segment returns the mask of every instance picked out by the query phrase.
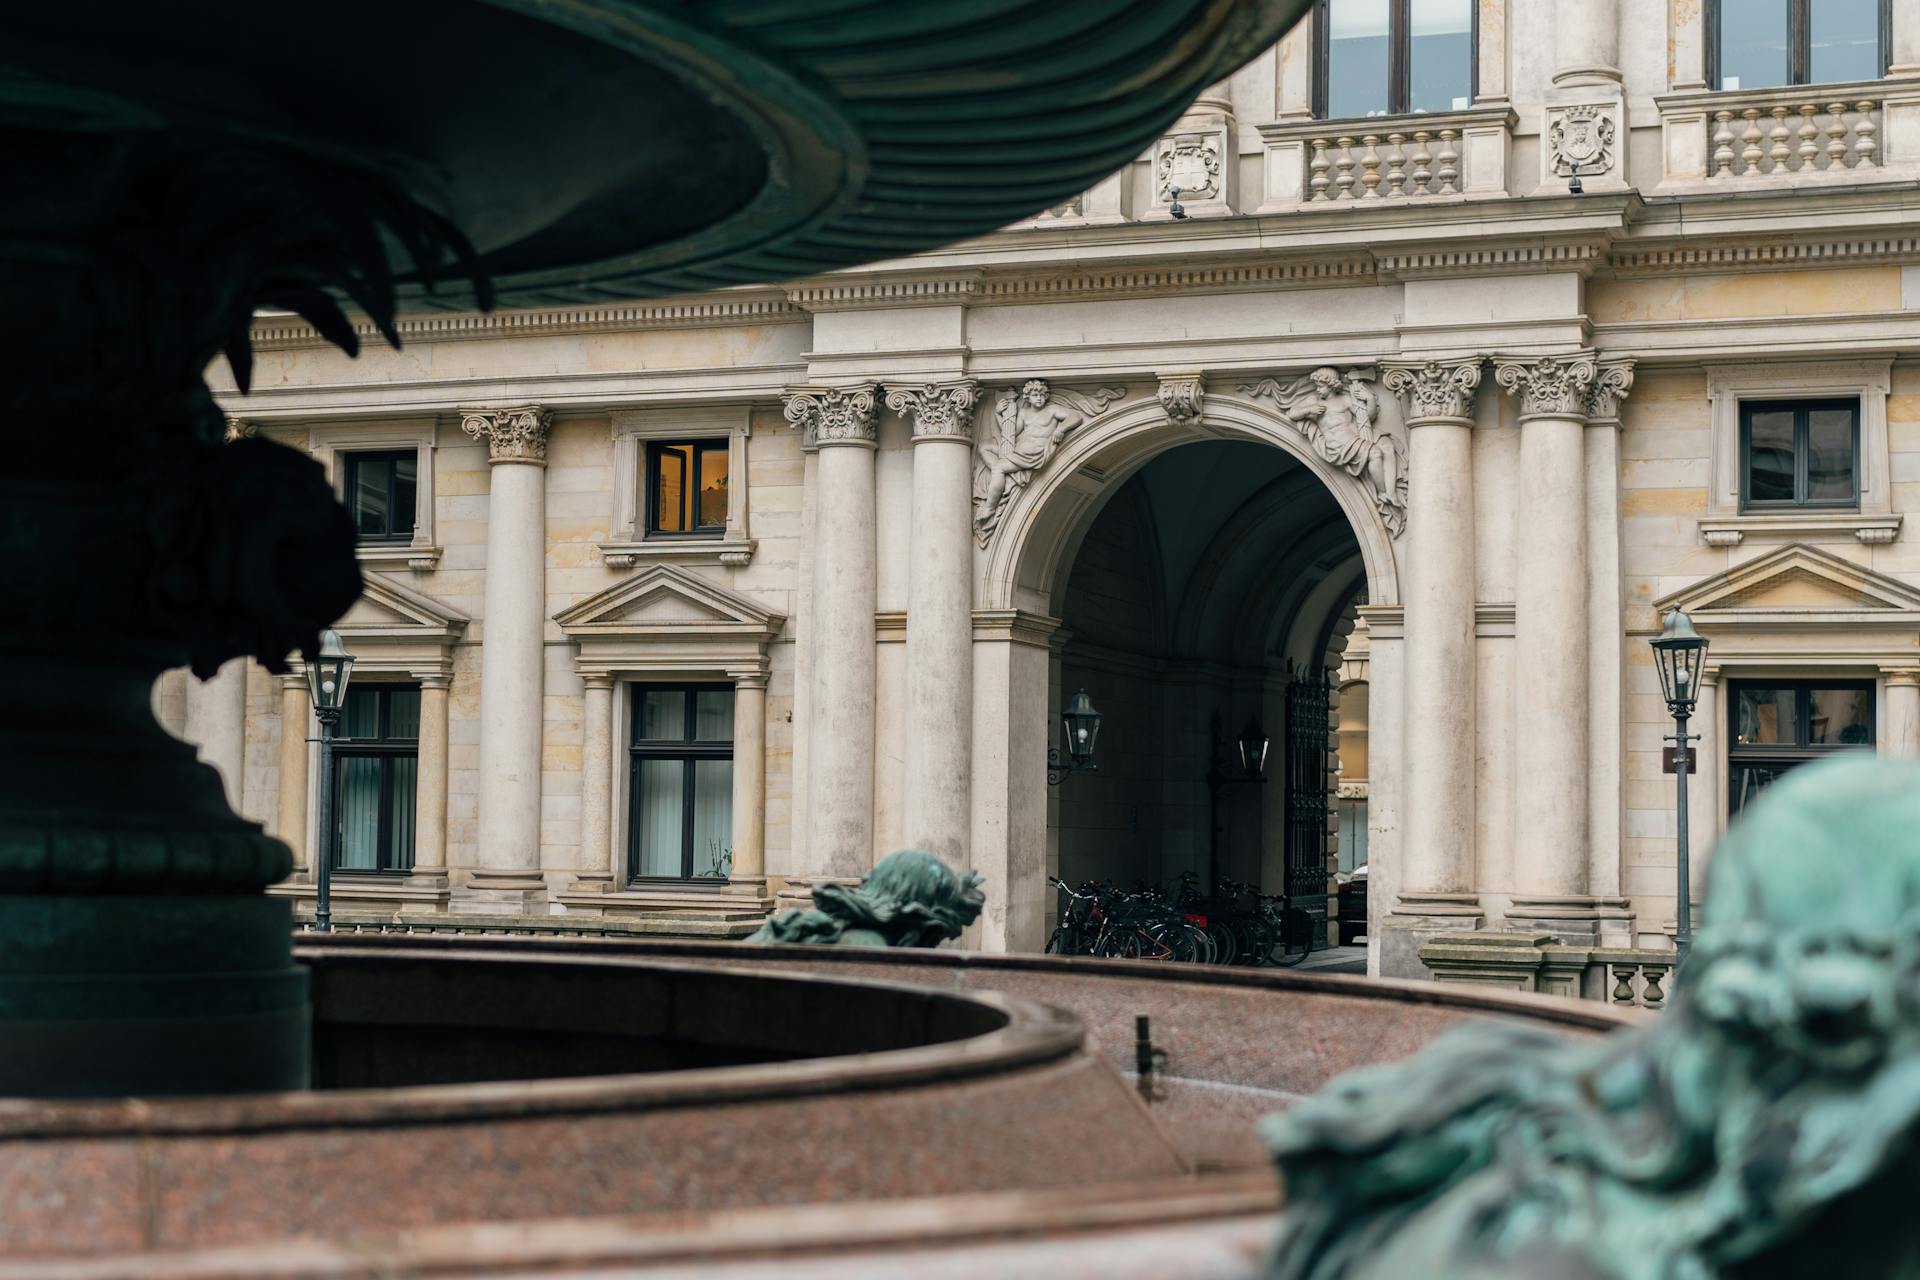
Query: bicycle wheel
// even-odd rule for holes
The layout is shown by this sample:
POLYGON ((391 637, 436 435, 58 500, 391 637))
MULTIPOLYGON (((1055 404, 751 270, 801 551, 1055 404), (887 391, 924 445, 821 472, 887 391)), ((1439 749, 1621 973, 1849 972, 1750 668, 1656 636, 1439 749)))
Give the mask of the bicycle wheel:
POLYGON ((1192 941, 1194 953, 1192 958, 1194 963, 1206 965, 1216 963, 1216 950, 1213 939, 1206 929, 1189 922, 1185 927, 1185 932, 1192 941))
POLYGON ((1137 931, 1131 928, 1111 930, 1101 941, 1097 950, 1099 955, 1104 958, 1125 959, 1137 959, 1141 957, 1142 940, 1137 931))
POLYGON ((1206 929, 1213 944, 1214 956, 1213 963, 1221 965, 1232 965, 1238 952, 1237 941, 1234 930, 1224 922, 1211 920, 1206 929))
POLYGON ((1057 927, 1053 932, 1046 945, 1045 952, 1049 954, 1068 955, 1075 954, 1073 935, 1066 927, 1057 927))

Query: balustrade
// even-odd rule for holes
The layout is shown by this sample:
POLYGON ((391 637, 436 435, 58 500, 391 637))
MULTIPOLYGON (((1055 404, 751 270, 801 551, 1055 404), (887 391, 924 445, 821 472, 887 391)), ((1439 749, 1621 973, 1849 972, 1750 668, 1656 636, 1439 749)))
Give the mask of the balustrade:
POLYGON ((1906 90, 1892 91, 1884 81, 1760 90, 1667 95, 1656 100, 1662 117, 1666 151, 1663 185, 1788 184, 1873 181, 1885 177, 1890 168, 1910 174, 1920 157, 1887 145, 1904 129, 1910 135, 1920 98, 1906 90))
POLYGON ((1267 145, 1267 182, 1260 212, 1341 204, 1394 204, 1428 200, 1508 196, 1507 168, 1512 115, 1504 108, 1484 108, 1443 114, 1417 114, 1346 121, 1289 121, 1260 126, 1267 145))

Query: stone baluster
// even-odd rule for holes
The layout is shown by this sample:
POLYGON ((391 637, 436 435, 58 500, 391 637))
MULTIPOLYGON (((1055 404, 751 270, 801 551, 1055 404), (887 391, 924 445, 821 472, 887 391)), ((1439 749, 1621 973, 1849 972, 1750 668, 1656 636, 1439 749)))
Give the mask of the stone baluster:
POLYGON ((1742 136, 1742 175, 1747 176, 1758 174, 1764 154, 1761 144, 1763 135, 1758 123, 1763 113, 1756 107, 1748 107, 1741 112, 1746 123, 1742 136))
POLYGON ((1377 149, 1380 139, 1378 135, 1367 135, 1361 140, 1365 150, 1361 157, 1360 162, 1363 171, 1360 180, 1363 198, 1378 198, 1381 179, 1380 172, 1381 158, 1377 149))
POLYGON ((1433 135, 1429 130, 1416 130, 1413 134, 1415 149, 1412 159, 1412 170, 1411 175, 1412 195, 1431 195, 1431 184, 1434 176, 1432 170, 1433 156, 1427 147, 1433 135))
POLYGON ((1382 907, 1437 927, 1474 927, 1482 914, 1474 891, 1475 609, 1472 437, 1475 392, 1480 382, 1484 356, 1382 367, 1382 383, 1402 399, 1409 436, 1408 528, 1404 598, 1404 830, 1416 835, 1405 842, 1399 901, 1382 907))
POLYGON ((813 683, 808 765, 808 877, 857 880, 872 866, 876 673, 874 618, 877 602, 875 522, 877 427, 874 383, 839 388, 805 388, 787 394, 784 416, 804 431, 804 448, 817 452, 816 530, 813 547, 811 648, 813 683))
POLYGON ((1734 135, 1731 124, 1734 114, 1731 110, 1722 109, 1714 112, 1715 126, 1712 142, 1714 147, 1713 158, 1714 169, 1712 174, 1716 178, 1727 178, 1732 176, 1733 149, 1734 135))
POLYGON ((1356 162, 1353 150, 1356 141, 1351 137, 1343 136, 1334 140, 1337 151, 1335 166, 1337 171, 1334 181, 1336 200, 1352 199, 1355 180, 1353 172, 1356 162))
POLYGON ((490 475, 481 654, 478 865, 467 887, 475 904, 511 911, 534 911, 545 883, 540 873, 541 759, 543 720, 545 596, 545 466, 551 414, 541 406, 466 410, 461 429, 489 446, 490 475))
POLYGON ((908 419, 912 430, 913 462, 906 658, 907 735, 902 803, 904 839, 911 846, 930 850, 958 868, 969 865, 971 810, 972 634, 972 480, 974 421, 980 388, 971 380, 893 388, 886 397, 887 406, 908 419))
POLYGON ((1309 202, 1318 202, 1330 199, 1329 192, 1330 180, 1328 175, 1331 165, 1327 155, 1328 139, 1316 138, 1311 141, 1312 155, 1309 167, 1309 202))
POLYGON ((1820 109, 1817 103, 1802 103, 1799 108, 1802 121, 1798 131, 1799 141, 1796 170, 1800 172, 1812 172, 1817 168, 1816 162, 1820 154, 1819 138, 1820 130, 1814 121, 1820 109))
POLYGON ((1847 105, 1843 102, 1833 102, 1825 106, 1829 121, 1827 127, 1828 141, 1826 149, 1828 158, 1827 169, 1836 170, 1847 167, 1849 150, 1846 139, 1848 131, 1845 116, 1847 105))
POLYGON ((300 674, 280 676, 281 710, 277 815, 274 834, 290 847, 296 869, 305 866, 308 836, 309 737, 313 736, 306 679, 300 674))
POLYGON ((1876 141, 1877 127, 1873 121, 1873 113, 1877 105, 1874 101, 1861 101, 1854 104, 1859 117, 1854 129, 1856 140, 1853 147, 1855 157, 1854 168, 1870 168, 1876 166, 1876 141))
POLYGON ((1436 178, 1439 194, 1458 194, 1460 190, 1460 156, 1455 145, 1460 136, 1459 130, 1451 128, 1439 129, 1440 149, 1438 156, 1436 178))
POLYGON ((1388 135, 1387 140, 1389 150, 1386 157, 1384 181, 1387 188, 1386 194, 1390 199, 1404 196, 1407 179, 1407 154, 1405 150, 1406 134, 1396 132, 1388 135))
POLYGON ((1495 376, 1500 385, 1521 398, 1520 486, 1517 519, 1515 693, 1519 707, 1514 738, 1516 791, 1515 826, 1522 836, 1509 919, 1530 920, 1561 937, 1591 937, 1593 912, 1588 883, 1589 652, 1587 558, 1586 405, 1597 367, 1590 351, 1563 356, 1496 359, 1495 376))
POLYGON ((1769 132, 1768 171, 1772 173, 1785 173, 1792 153, 1789 143, 1791 134, 1786 122, 1790 109, 1784 105, 1777 105, 1768 112, 1774 122, 1769 132))

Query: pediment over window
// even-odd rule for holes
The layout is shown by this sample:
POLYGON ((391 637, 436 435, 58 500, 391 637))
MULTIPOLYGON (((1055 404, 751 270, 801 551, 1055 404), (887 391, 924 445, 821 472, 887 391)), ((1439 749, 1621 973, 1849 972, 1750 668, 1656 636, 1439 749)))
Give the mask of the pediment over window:
POLYGON ((386 575, 363 571, 363 594, 334 626, 356 658, 356 672, 386 672, 422 678, 445 677, 451 673, 451 650, 471 621, 465 614, 386 575))
POLYGON ((1727 570, 1655 602, 1658 616, 1677 606, 1687 611, 1697 626, 1785 628, 1864 627, 1920 628, 1920 589, 1818 548, 1796 542, 1727 570))
POLYGON ((736 673, 746 670, 765 670, 767 644, 781 633, 786 618, 755 601, 672 565, 655 565, 556 614, 554 620, 580 646, 579 668, 584 673, 675 672, 687 675, 736 673))

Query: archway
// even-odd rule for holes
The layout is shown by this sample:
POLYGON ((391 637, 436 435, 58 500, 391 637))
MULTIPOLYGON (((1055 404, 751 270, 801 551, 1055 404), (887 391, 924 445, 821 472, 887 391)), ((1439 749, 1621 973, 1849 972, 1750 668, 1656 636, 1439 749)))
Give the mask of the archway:
MULTIPOLYGON (((1043 877, 1167 884, 1189 870, 1289 893, 1324 921, 1332 873, 1364 857, 1340 818, 1339 734, 1355 727, 1339 713, 1344 655, 1359 604, 1398 602, 1393 543, 1363 486, 1314 455, 1293 426, 1248 401, 1209 397, 1205 424, 1172 422, 1153 405, 1129 407, 1089 424, 1013 507, 986 561, 983 598, 989 605, 1058 619, 1043 683, 1015 675, 1008 685, 1011 740, 1049 739, 1050 712, 1083 686, 1104 714, 1097 772, 1070 776, 1036 805, 1008 810, 1009 896, 1051 917, 1055 900, 1043 877), (1208 773, 1249 724, 1259 724, 1270 745, 1266 782, 1214 784, 1208 773), (1023 856, 1031 841, 1045 847, 1045 860, 1023 856)), ((1039 918, 1009 936, 1042 937, 1039 918)), ((1357 695, 1351 714, 1364 718, 1365 697, 1357 695)))

